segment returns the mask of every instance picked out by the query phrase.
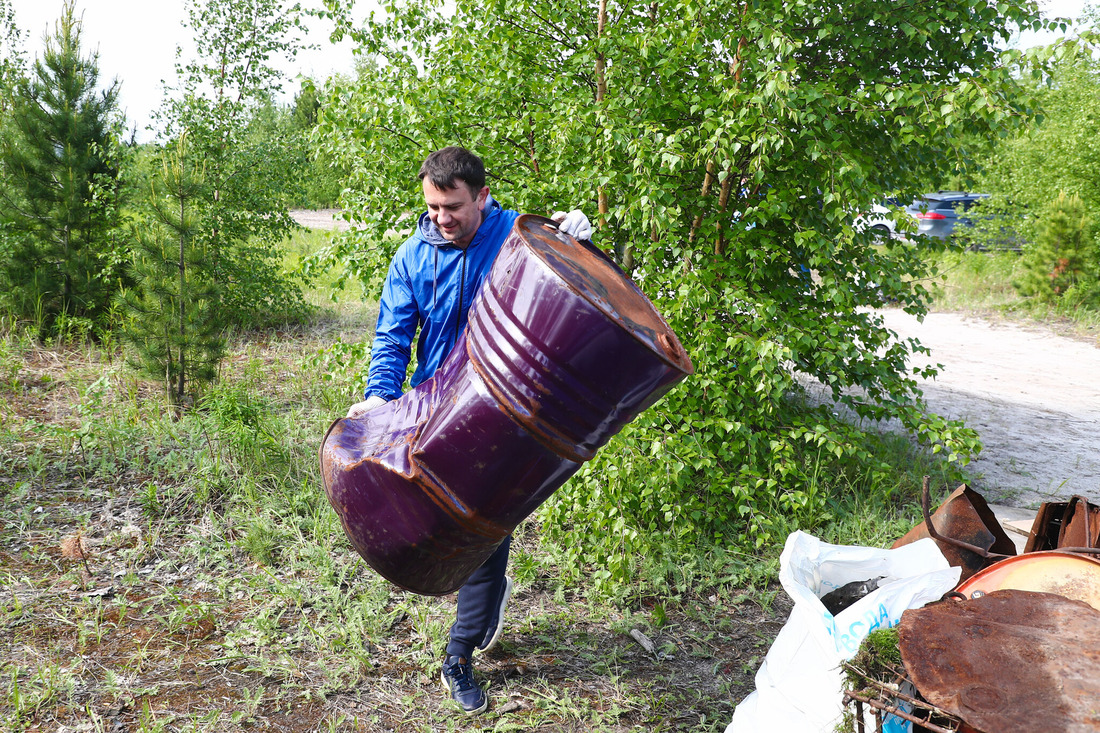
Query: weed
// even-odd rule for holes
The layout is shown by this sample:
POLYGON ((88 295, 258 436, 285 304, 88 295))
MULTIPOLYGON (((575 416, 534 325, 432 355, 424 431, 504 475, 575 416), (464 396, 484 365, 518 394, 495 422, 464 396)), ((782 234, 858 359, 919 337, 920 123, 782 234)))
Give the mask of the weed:
POLYGON ((70 668, 54 663, 48 663, 38 667, 32 672, 20 669, 14 665, 5 665, 4 676, 9 680, 7 694, 7 698, 11 704, 10 716, 13 727, 19 726, 38 715, 47 706, 62 704, 69 700, 76 686, 75 676, 70 668))
POLYGON ((161 500, 158 486, 155 482, 149 481, 144 484, 137 494, 137 499, 146 517, 152 519, 156 519, 164 515, 164 506, 161 500))
POLYGON ((25 356, 25 344, 0 323, 0 390, 14 393, 21 391, 20 374, 25 356))
POLYGON ((250 522, 241 541, 241 546, 255 561, 265 565, 274 565, 277 561, 279 549, 282 544, 282 535, 275 526, 268 518, 261 516, 250 522))

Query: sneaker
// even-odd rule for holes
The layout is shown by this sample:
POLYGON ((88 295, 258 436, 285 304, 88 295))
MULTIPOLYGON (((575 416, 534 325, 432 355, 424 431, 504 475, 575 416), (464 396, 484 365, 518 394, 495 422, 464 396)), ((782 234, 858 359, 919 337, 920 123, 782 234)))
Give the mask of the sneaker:
POLYGON ((458 703, 466 714, 477 714, 483 712, 487 707, 488 702, 485 694, 474 678, 472 668, 469 662, 462 658, 447 655, 444 660, 441 675, 441 680, 453 699, 458 703))
POLYGON ((511 578, 506 576, 504 580, 504 587, 500 601, 491 620, 485 637, 482 642, 477 648, 480 652, 487 652, 494 648, 502 635, 503 627, 503 619, 504 613, 513 589, 513 582, 511 578))

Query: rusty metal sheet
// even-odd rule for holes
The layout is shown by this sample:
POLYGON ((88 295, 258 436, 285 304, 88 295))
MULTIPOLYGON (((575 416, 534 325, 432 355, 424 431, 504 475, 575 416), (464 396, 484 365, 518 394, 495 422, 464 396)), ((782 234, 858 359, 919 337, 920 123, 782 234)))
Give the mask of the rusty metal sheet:
POLYGON ((1067 502, 1046 502, 1041 505, 1038 512, 1024 549, 1024 553, 1065 548, 1100 548, 1100 507, 1090 503, 1084 496, 1074 496, 1067 502))
POLYGON ((1094 608, 1100 610, 1100 561, 1094 557, 1059 551, 1044 551, 1031 553, 1003 560, 976 574, 959 585, 956 590, 967 598, 1005 589, 1012 589, 1051 593, 1090 604, 1094 608))
POLYGON ((1024 548, 1024 554, 1041 551, 1057 549, 1058 539, 1068 504, 1067 502, 1044 502, 1039 508, 1027 541, 1024 548))
MULTIPOLYGON (((932 527, 943 537, 977 547, 983 550, 1000 555, 1016 555, 1015 546, 981 495, 963 484, 954 491, 931 516, 932 527)), ((951 566, 962 568, 961 580, 965 580, 997 559, 985 557, 973 551, 942 539, 936 539, 937 544, 951 566)), ((931 536, 925 522, 921 522, 894 543, 893 547, 899 547, 931 536)))
POLYGON ((1095 548, 1100 546, 1100 506, 1092 505, 1088 500, 1081 496, 1073 496, 1069 502, 1066 510, 1065 519, 1058 537, 1058 548, 1076 547, 1083 548, 1095 548))
POLYGON ((1000 590, 974 599, 946 601, 904 612, 899 627, 900 652, 907 672, 923 698, 987 733, 1010 731, 1018 733, 1061 731, 1076 733, 1100 730, 1100 612, 1085 603, 1054 594, 1017 590, 1000 590))

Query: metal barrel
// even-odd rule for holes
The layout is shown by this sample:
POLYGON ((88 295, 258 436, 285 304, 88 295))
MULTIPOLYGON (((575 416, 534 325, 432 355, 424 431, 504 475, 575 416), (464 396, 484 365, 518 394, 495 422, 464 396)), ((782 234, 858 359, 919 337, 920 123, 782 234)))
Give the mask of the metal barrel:
POLYGON ((694 370, 678 338, 636 285, 601 250, 559 232, 549 220, 527 214, 518 218, 470 309, 467 328, 434 376, 399 398, 356 419, 336 419, 322 442, 320 458, 325 490, 353 546, 372 568, 395 585, 419 594, 442 595, 458 589, 512 531, 618 431, 694 370))

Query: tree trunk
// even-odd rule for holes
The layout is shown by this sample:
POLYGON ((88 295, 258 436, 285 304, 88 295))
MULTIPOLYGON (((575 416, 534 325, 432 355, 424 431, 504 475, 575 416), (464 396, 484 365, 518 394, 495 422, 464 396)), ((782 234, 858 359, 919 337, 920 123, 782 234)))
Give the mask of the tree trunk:
MULTIPOLYGON (((606 99, 607 92, 606 69, 606 59, 601 49, 596 58, 595 71, 597 86, 596 102, 598 109, 602 110, 606 99)), ((605 228, 609 206, 606 188, 602 183, 598 188, 598 201, 599 223, 600 228, 605 228)), ((606 30, 607 10, 607 0, 600 0, 597 27, 597 37, 603 39, 606 30)))
MULTIPOLYGON (((178 262, 179 276, 179 325, 180 349, 179 370, 177 392, 177 404, 182 405, 186 387, 185 380, 185 354, 183 346, 186 338, 186 304, 185 300, 186 282, 186 235, 181 231, 179 235, 179 258, 178 262)), ((180 195, 179 200, 180 212, 180 221, 184 223, 186 214, 182 184, 183 168, 183 161, 180 160, 180 195)))

